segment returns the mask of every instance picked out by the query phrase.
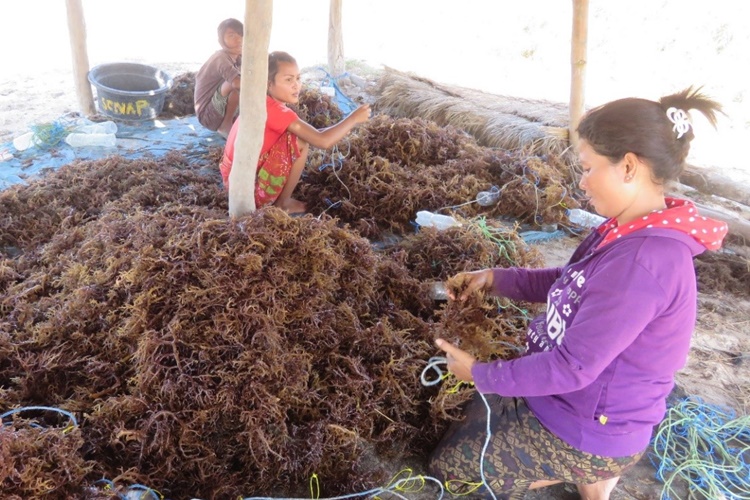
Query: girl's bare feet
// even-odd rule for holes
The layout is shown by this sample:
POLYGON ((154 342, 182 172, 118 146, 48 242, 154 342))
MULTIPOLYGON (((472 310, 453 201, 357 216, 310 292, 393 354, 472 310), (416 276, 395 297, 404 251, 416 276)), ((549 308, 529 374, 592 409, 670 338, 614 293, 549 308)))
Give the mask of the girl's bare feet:
POLYGON ((276 206, 284 210, 290 214, 304 214, 306 211, 306 204, 296 199, 290 198, 281 203, 281 199, 277 201, 276 206))

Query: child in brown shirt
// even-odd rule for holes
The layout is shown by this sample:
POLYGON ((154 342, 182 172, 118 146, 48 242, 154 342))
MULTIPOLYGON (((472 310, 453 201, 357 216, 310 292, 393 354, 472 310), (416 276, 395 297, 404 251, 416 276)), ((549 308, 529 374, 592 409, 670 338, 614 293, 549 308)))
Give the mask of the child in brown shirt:
POLYGON ((229 18, 221 22, 218 28, 218 38, 222 49, 214 53, 204 64, 196 75, 194 98, 195 111, 199 122, 208 129, 216 131, 226 137, 239 110, 240 70, 244 28, 242 23, 236 19, 229 18))

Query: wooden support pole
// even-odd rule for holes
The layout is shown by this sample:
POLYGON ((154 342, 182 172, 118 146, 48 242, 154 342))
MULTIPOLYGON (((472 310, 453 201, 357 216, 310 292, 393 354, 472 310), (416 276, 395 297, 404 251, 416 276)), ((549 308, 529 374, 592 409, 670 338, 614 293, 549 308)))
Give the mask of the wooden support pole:
POLYGON ((328 66, 332 76, 337 77, 341 76, 345 71, 345 64, 343 43, 342 20, 342 0, 330 0, 329 21, 328 52, 328 66))
POLYGON ((577 148, 579 139, 576 130, 585 110, 585 81, 587 58, 588 14, 589 0, 573 0, 573 21, 571 55, 571 86, 569 110, 570 114, 569 125, 569 134, 571 145, 577 148))
POLYGON ((90 81, 88 81, 89 63, 87 51, 85 21, 82 4, 81 0, 66 0, 70 44, 72 53, 73 73, 80 112, 86 116, 90 116, 96 113, 90 81))
POLYGON ((246 0, 241 75, 239 128, 236 138, 234 161, 229 177, 229 215, 234 218, 248 214, 256 209, 254 197, 257 166, 263 142, 266 118, 266 94, 268 75, 268 53, 272 21, 273 0, 246 0))

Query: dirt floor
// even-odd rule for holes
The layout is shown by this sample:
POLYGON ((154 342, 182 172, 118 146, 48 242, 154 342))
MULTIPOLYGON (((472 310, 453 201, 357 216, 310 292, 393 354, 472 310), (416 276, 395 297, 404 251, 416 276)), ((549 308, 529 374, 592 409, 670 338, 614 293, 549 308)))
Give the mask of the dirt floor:
MULTIPOLYGON (((750 378, 750 340, 746 333, 750 327, 750 283, 741 281, 735 286, 716 286, 711 289, 699 290, 699 311, 692 349, 687 366, 676 375, 679 391, 684 394, 697 396, 709 403, 733 408, 741 414, 750 412, 750 394, 747 389, 750 378)), ((1 82, 0 87, 0 141, 7 142, 24 131, 22 124, 49 121, 72 112, 77 107, 68 76, 59 72, 45 75, 33 81, 21 77, 1 82)), ((630 474, 623 478, 612 496, 614 500, 642 500, 658 498, 662 486, 654 477, 655 471, 649 460, 645 458, 630 474)), ((564 264, 577 242, 576 238, 564 238, 539 245, 548 265, 564 264)), ((568 499, 578 498, 573 488, 566 484, 532 492, 527 498, 539 500, 568 499)), ((366 97, 367 91, 374 83, 375 75, 369 74, 360 85, 354 83, 344 91, 366 97)), ((168 71, 175 75, 197 69, 192 65, 178 65, 162 65, 168 71)), ((745 248, 729 245, 729 251, 746 252, 745 248)), ((727 276, 737 276, 738 270, 727 267, 727 276)), ((710 272, 718 274, 714 266, 710 272)))

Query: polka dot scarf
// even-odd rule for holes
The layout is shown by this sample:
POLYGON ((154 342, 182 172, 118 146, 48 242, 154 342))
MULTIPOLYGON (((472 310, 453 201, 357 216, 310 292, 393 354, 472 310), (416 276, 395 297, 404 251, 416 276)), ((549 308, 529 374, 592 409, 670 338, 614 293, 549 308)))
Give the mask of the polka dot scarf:
POLYGON ((721 246, 722 242, 728 231, 728 227, 726 223, 707 218, 699 215, 696 207, 691 201, 674 198, 665 198, 667 209, 655 211, 639 219, 632 221, 625 226, 619 227, 616 218, 609 219, 598 228, 600 234, 607 233, 598 248, 640 229, 647 228, 667 228, 676 229, 688 234, 709 250, 718 250, 721 246))

